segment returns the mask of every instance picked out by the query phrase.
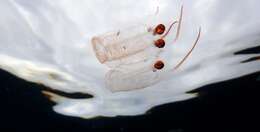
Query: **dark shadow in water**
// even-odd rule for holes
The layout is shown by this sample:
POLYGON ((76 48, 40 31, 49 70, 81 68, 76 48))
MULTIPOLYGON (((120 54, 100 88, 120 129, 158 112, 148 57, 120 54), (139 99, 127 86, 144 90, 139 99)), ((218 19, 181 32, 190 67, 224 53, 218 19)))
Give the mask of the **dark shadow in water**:
POLYGON ((259 94, 260 82, 256 80, 257 76, 260 76, 260 73, 257 73, 236 79, 206 86, 192 92, 199 92, 201 96, 191 100, 167 104, 154 108, 147 112, 147 114, 140 116, 108 118, 101 117, 89 120, 65 116, 54 113, 51 107, 55 104, 51 102, 41 94, 41 90, 46 88, 41 85, 30 83, 15 77, 4 71, 0 71, 1 88, 0 89, 0 101, 1 105, 0 110, 0 131, 32 131, 37 132, 42 131, 47 132, 51 131, 72 132, 94 132, 96 131, 105 132, 109 131, 114 132, 148 132, 152 131, 163 132, 182 132, 205 131, 209 132, 216 131, 251 131, 255 128, 259 128, 258 122, 259 110, 257 110, 260 98, 259 94))
POLYGON ((254 47, 242 50, 235 53, 235 55, 240 54, 253 54, 260 53, 260 46, 255 46, 257 47, 254 47))

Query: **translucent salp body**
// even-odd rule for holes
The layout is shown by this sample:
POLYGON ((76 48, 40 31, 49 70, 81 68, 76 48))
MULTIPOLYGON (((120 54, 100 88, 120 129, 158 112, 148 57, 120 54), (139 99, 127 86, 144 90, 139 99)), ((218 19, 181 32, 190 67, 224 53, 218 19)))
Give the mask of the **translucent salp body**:
POLYGON ((144 67, 140 68, 140 67, 141 66, 136 64, 136 66, 140 66, 137 68, 138 67, 132 68, 135 66, 131 67, 127 67, 110 70, 106 75, 106 84, 107 88, 111 90, 112 92, 121 91, 127 91, 131 90, 144 88, 152 85, 156 83, 161 79, 161 75, 162 75, 158 69, 158 71, 154 69, 152 65, 148 65, 144 67))
POLYGON ((105 82, 106 80, 106 87, 113 92, 118 91, 125 91, 143 88, 150 86, 156 83, 160 80, 163 75, 162 72, 166 72, 173 71, 179 68, 188 57, 191 53, 195 47, 200 37, 201 30, 199 27, 199 32, 197 37, 192 47, 188 53, 177 63, 175 67, 166 70, 162 70, 165 65, 164 61, 160 60, 159 56, 166 43, 164 39, 167 36, 174 24, 178 23, 178 25, 173 43, 179 38, 181 26, 182 19, 183 7, 182 6, 178 22, 174 21, 169 25, 167 31, 164 24, 159 24, 155 27, 151 27, 143 25, 132 27, 122 30, 120 30, 95 37, 93 37, 92 42, 93 48, 97 58, 100 62, 105 64, 112 69, 106 73, 105 82))
POLYGON ((162 50, 156 47, 152 46, 150 47, 149 47, 145 49, 141 52, 139 52, 135 54, 122 58, 111 61, 107 61, 105 64, 109 67, 113 69, 115 68, 119 68, 119 66, 131 66, 133 64, 137 64, 144 63, 151 60, 156 60, 161 52, 162 50))
POLYGON ((148 27, 144 25, 140 25, 138 26, 132 27, 114 32, 112 32, 92 38, 92 43, 94 51, 100 63, 104 63, 108 65, 110 67, 116 67, 116 65, 120 65, 122 63, 127 64, 132 62, 130 61, 136 60, 131 58, 132 55, 135 58, 139 58, 138 61, 148 59, 152 55, 157 56, 161 50, 154 46, 154 42, 158 37, 153 34, 153 31, 151 27, 148 27), (145 49, 152 50, 153 54, 150 54, 152 53, 144 50, 147 50, 145 49), (113 64, 115 65, 110 65, 113 64))

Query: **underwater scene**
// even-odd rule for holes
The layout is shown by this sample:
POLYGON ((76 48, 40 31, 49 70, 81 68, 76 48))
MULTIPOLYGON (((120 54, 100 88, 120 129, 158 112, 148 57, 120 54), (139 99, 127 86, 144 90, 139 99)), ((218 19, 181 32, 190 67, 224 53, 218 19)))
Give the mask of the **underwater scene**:
POLYGON ((98 131, 129 132, 156 131, 160 132, 229 131, 259 131, 257 121, 259 114, 258 106, 260 97, 258 93, 260 86, 260 12, 260 1, 255 0, 118 0, 0 0, 0 78, 1 83, 0 92, 0 131, 57 131, 94 132, 98 131))

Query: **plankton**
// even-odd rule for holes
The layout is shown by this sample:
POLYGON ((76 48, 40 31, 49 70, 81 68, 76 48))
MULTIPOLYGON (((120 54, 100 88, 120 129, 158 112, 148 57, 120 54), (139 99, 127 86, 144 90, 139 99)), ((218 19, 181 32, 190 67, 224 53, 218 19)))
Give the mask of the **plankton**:
MULTIPOLYGON (((138 26, 132 27, 122 30, 112 32, 92 38, 92 45, 97 58, 99 62, 106 65, 111 68, 106 75, 106 84, 107 88, 113 92, 118 91, 125 91, 144 88, 152 85, 161 80, 161 71, 165 65, 163 61, 159 59, 160 54, 167 43, 166 43, 164 39, 168 34, 171 30, 175 24, 178 24, 176 34, 174 40, 175 43, 179 37, 181 28, 183 10, 183 6, 180 13, 179 20, 172 22, 167 31, 164 24, 159 24, 156 26, 138 26)), ((176 66, 168 71, 172 71, 178 69, 188 57, 191 53, 195 47, 198 42, 200 35, 201 29, 199 29, 199 32, 195 42, 190 50, 180 62, 176 66)))
POLYGON ((158 24, 156 27, 150 26, 140 25, 113 32, 111 32, 92 38, 92 45, 97 58, 101 64, 105 64, 112 68, 116 67, 122 64, 126 65, 127 64, 136 63, 136 60, 144 61, 152 57, 158 56, 162 49, 165 45, 163 38, 168 34, 173 26, 178 21, 174 21, 164 35, 162 35, 165 31, 166 27, 162 24, 158 24), (138 54, 138 57, 134 57, 138 54))

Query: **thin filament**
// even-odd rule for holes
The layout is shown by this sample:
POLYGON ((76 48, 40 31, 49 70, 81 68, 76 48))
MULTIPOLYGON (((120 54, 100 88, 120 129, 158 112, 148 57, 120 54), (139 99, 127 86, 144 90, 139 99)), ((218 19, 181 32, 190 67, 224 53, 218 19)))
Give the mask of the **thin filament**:
POLYGON ((191 54, 198 42, 201 34, 201 28, 199 28, 199 32, 195 42, 193 45, 193 46, 183 59, 174 67, 174 70, 178 69, 189 56, 191 54))
POLYGON ((167 36, 171 29, 174 25, 175 24, 179 21, 174 21, 170 26, 166 32, 161 38, 162 39, 167 36))
POLYGON ((176 42, 179 37, 180 33, 182 20, 183 12, 183 7, 182 5, 181 10, 180 17, 178 21, 179 24, 178 24, 176 36, 175 37, 174 42, 176 42))

